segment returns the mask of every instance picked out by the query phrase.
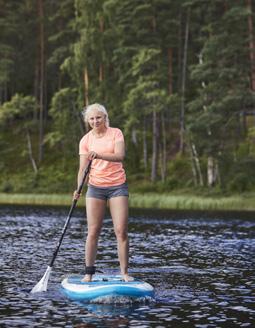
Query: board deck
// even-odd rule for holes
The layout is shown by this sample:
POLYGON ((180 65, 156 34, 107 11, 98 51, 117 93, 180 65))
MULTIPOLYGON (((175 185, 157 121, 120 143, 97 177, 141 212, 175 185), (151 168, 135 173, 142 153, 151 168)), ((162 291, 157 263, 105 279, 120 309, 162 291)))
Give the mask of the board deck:
POLYGON ((95 275, 92 282, 83 282, 82 279, 85 276, 77 275, 70 275, 63 280, 61 284, 65 294, 70 298, 74 300, 83 300, 87 301, 94 300, 98 298, 107 297, 116 297, 121 296, 133 298, 154 297, 154 288, 149 284, 145 282, 140 280, 136 280, 129 282, 124 282, 121 276, 117 275, 95 275))

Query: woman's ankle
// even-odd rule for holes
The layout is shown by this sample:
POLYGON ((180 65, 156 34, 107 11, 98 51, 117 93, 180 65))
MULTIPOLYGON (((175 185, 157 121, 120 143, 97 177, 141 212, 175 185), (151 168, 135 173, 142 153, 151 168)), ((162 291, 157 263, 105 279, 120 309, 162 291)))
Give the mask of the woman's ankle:
POLYGON ((122 278, 125 282, 129 282, 134 280, 134 278, 133 277, 128 275, 128 273, 124 273, 123 275, 122 273, 122 278))
POLYGON ((92 280, 92 274, 85 274, 84 279, 83 277, 82 281, 87 282, 91 282, 92 280))

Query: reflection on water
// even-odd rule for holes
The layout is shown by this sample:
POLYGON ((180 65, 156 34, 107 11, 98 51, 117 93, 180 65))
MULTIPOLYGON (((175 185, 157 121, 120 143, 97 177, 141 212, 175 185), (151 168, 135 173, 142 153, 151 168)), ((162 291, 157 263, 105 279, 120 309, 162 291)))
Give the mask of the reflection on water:
MULTIPOLYGON (((80 274, 84 272, 83 263, 83 246, 85 238, 85 223, 82 210, 77 210, 74 215, 51 274, 47 293, 29 294, 31 289, 43 275, 51 258, 55 245, 59 237, 66 218, 67 209, 12 207, 1 207, 0 212, 1 255, 0 260, 0 327, 154 327, 196 327, 200 328, 223 327, 255 327, 255 279, 254 262, 255 240, 255 223, 251 213, 206 214, 196 213, 137 211, 130 214, 130 273, 139 279, 145 280, 154 286, 156 291, 156 298, 154 302, 147 302, 103 304, 86 304, 69 301, 60 290, 60 282, 63 276, 71 273, 80 274)), ((118 273, 118 264, 116 252, 116 244, 110 219, 107 215, 100 241, 97 268, 105 273, 118 273)))

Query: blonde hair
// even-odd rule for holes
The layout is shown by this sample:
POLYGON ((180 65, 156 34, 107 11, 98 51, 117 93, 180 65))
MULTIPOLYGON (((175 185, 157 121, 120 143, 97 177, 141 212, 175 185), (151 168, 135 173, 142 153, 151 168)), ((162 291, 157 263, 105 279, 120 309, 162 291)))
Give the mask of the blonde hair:
POLYGON ((100 112, 102 112, 105 116, 105 126, 108 127, 109 127, 109 120, 108 113, 105 107, 102 105, 98 103, 95 103, 88 106, 83 109, 82 114, 84 118, 85 122, 88 122, 88 116, 91 111, 95 109, 96 109, 100 112))

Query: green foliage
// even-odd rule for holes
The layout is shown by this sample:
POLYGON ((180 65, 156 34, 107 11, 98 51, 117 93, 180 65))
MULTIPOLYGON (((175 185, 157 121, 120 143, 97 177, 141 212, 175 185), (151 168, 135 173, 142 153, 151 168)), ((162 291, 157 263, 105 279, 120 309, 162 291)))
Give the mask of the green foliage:
POLYGON ((246 158, 245 160, 242 160, 236 163, 232 166, 227 185, 227 190, 231 191, 232 192, 239 192, 241 193, 245 191, 250 191, 254 190, 255 180, 254 174, 255 162, 254 158, 249 158, 251 159, 246 158))
POLYGON ((12 121, 18 120, 22 120, 23 127, 29 125, 37 106, 35 98, 31 96, 24 96, 17 94, 15 94, 10 101, 6 102, 1 106, 0 107, 0 124, 5 125, 3 124, 14 122, 12 121))
POLYGON ((72 143, 77 142, 76 134, 76 130, 78 130, 79 124, 79 116, 76 109, 76 101, 77 93, 75 89, 65 88, 60 90, 54 95, 49 113, 52 119, 52 131, 47 134, 45 138, 45 143, 48 143, 52 147, 59 144, 66 148, 67 152, 72 143))
POLYGON ((64 89, 65 87, 72 88, 73 84, 70 78, 71 72, 73 72, 73 68, 70 62, 71 55, 73 51, 73 45, 77 37, 77 33, 75 30, 75 15, 74 0, 63 0, 61 1, 44 1, 45 18, 44 24, 47 41, 46 43, 47 51, 46 57, 47 79, 47 91, 48 97, 47 102, 49 107, 54 96, 60 89, 64 89))
POLYGON ((35 7, 36 3, 31 0, 21 1, 1 1, 0 34, 0 86, 1 90, 6 90, 5 93, 0 93, 1 102, 8 101, 13 94, 17 93, 21 93, 25 95, 33 94, 33 77, 34 71, 33 66, 35 62, 36 45, 37 40, 34 34, 36 24, 35 7))
POLYGON ((163 192, 170 192, 174 190, 186 188, 190 188, 192 185, 192 173, 190 164, 187 158, 186 158, 179 155, 174 159, 170 161, 169 160, 168 169, 169 174, 164 183, 160 181, 153 183, 145 179, 145 177, 138 173, 134 174, 130 174, 128 181, 129 181, 131 192, 143 193, 150 192, 154 192, 156 191, 160 193, 163 192))
POLYGON ((72 188, 78 164, 78 142, 86 130, 80 115, 87 95, 89 103, 98 102, 104 104, 109 112, 111 125, 119 127, 124 131, 127 149, 126 168, 132 189, 142 192, 154 191, 161 192, 193 187, 194 179, 191 163, 198 162, 206 185, 208 155, 216 160, 219 166, 219 178, 214 190, 221 189, 228 192, 241 192, 255 189, 254 172, 255 150, 254 113, 255 95, 250 86, 251 67, 250 62, 250 35, 248 20, 254 8, 248 8, 248 2, 188 0, 183 1, 173 0, 138 1, 134 0, 84 0, 43 1, 44 16, 43 21, 43 40, 40 34, 37 2, 30 0, 12 1, 2 0, 1 4, 0 31, 0 123, 1 129, 0 144, 1 158, 0 167, 2 174, 0 181, 0 190, 8 192, 24 192, 28 190, 43 192, 63 192, 72 188), (38 138, 43 143, 45 155, 36 175, 31 168, 29 156, 37 154, 38 138), (190 14, 185 94, 182 90, 185 29, 187 25, 187 10, 190 14), (180 104, 183 99, 185 107, 184 116, 186 144, 182 156, 178 155, 180 140, 180 104), (148 182, 152 164, 155 157, 157 179, 155 183, 148 182), (39 132, 38 118, 42 113, 38 107, 38 102, 43 108, 43 123, 39 132), (41 60, 39 41, 44 42, 44 61, 41 60), (188 146, 194 144, 197 154, 190 155, 188 146), (164 166, 163 157, 167 159, 164 180, 162 174, 164 166), (40 89, 44 89, 42 104, 39 98, 40 89), (31 150, 28 144, 28 137, 31 137, 31 150), (39 84, 42 74, 44 78, 43 84, 39 84), (45 139, 40 139, 40 132, 45 139))
POLYGON ((249 151, 250 156, 255 157, 255 127, 251 127, 248 132, 247 139, 248 139, 249 151))
POLYGON ((200 158, 207 156, 212 156, 219 160, 222 187, 234 191, 240 191, 249 190, 254 187, 254 179, 244 178, 249 176, 248 171, 250 170, 244 165, 250 155, 243 150, 249 146, 241 147, 244 135, 239 113, 246 108, 254 107, 254 95, 249 89, 249 69, 247 65, 247 60, 249 56, 247 50, 247 29, 242 22, 247 21, 248 13, 246 7, 236 4, 231 4, 229 8, 224 10, 215 22, 213 11, 219 9, 217 4, 211 6, 212 12, 203 28, 204 33, 199 63, 192 66, 191 75, 192 80, 197 84, 197 95, 188 103, 189 116, 187 122, 187 127, 192 140, 197 146, 200 158), (239 154, 235 154, 238 148, 239 154))
POLYGON ((166 181, 166 185, 173 189, 187 187, 191 185, 192 181, 192 176, 191 165, 188 158, 180 155, 174 159, 169 162, 168 168, 170 173, 169 176, 166 181))
POLYGON ((247 173, 243 172, 240 172, 233 176, 232 180, 228 183, 227 190, 233 192, 238 192, 243 193, 241 192, 249 191, 254 189, 254 184, 255 180, 253 178, 252 181, 248 175, 247 177, 247 173))
POLYGON ((32 193, 36 191, 36 193, 57 193, 62 192, 66 193, 71 192, 75 189, 76 183, 76 175, 74 170, 67 171, 55 165, 51 165, 46 168, 41 168, 36 176, 30 168, 21 172, 14 173, 5 177, 5 179, 0 179, 0 192, 11 193, 25 193, 29 192, 32 193))

